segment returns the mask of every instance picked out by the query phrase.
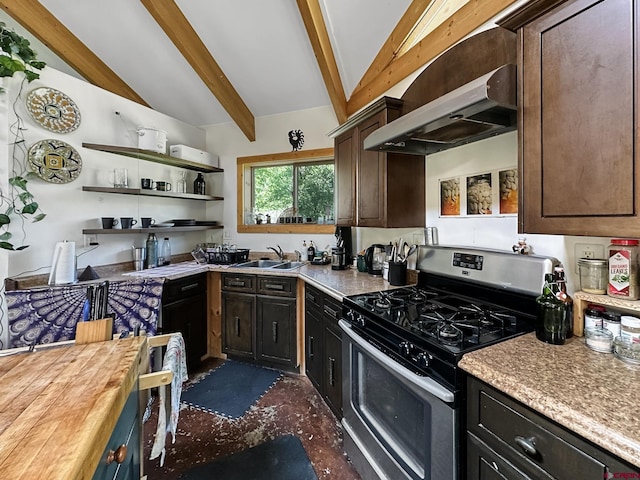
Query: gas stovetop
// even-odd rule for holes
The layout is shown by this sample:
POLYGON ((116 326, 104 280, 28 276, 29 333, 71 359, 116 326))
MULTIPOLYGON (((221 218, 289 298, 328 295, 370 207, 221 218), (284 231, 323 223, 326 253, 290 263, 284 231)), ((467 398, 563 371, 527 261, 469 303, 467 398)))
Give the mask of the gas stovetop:
POLYGON ((353 330, 386 354, 416 373, 433 377, 441 383, 455 390, 459 389, 462 380, 456 365, 464 353, 533 331, 535 315, 535 298, 540 294, 545 274, 551 271, 558 261, 543 257, 517 255, 510 253, 452 247, 421 246, 418 251, 418 284, 414 286, 350 296, 343 298, 345 318, 353 330))

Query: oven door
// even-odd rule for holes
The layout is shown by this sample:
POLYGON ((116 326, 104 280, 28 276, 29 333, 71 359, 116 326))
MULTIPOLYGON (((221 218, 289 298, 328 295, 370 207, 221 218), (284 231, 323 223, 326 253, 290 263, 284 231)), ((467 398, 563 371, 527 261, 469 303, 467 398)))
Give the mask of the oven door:
POLYGON ((363 478, 427 480, 452 480, 457 478, 458 465, 456 449, 459 444, 459 411, 453 407, 455 394, 430 378, 417 375, 388 357, 353 331, 345 320, 339 322, 343 332, 343 422, 346 452, 363 478))

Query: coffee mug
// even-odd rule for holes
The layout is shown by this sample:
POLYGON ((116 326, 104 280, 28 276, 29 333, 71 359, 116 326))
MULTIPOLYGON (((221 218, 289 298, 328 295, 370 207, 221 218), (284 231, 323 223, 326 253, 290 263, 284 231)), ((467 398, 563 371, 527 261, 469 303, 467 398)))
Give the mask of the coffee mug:
POLYGON ((136 220, 131 217, 120 217, 120 220, 122 229, 128 229, 132 228, 132 226, 137 224, 137 220, 136 220))
POLYGON ((155 182, 150 178, 141 178, 141 188, 144 189, 153 189, 155 182))
POLYGON ((159 191, 171 191, 172 187, 172 186, 170 182, 169 182, 160 181, 156 182, 156 189, 159 191))
POLYGON ((151 225, 155 224, 155 219, 154 219, 150 217, 141 217, 141 224, 142 228, 149 228, 151 225))
POLYGON ((105 229, 111 229, 115 226, 118 225, 118 220, 113 217, 103 217, 101 218, 102 224, 102 228, 105 229))

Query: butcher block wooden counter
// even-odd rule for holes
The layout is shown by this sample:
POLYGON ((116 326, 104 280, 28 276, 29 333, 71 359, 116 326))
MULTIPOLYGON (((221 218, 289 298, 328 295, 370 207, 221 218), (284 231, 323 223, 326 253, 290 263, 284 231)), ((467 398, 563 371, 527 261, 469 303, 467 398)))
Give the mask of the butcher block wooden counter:
POLYGON ((41 479, 54 480, 91 479, 99 463, 112 431, 132 389, 137 388, 138 371, 142 352, 146 352, 146 337, 132 337, 125 339, 79 345, 69 345, 0 357, 0 478, 14 480, 41 479))

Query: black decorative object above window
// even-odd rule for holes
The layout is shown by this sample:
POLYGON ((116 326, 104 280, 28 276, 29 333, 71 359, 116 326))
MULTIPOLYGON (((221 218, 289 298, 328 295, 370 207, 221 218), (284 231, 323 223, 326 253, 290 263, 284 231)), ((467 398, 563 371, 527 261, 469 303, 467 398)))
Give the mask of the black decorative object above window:
POLYGON ((292 146, 292 151, 297 151, 301 149, 304 143, 304 136, 302 130, 292 130, 288 132, 289 142, 292 146))

